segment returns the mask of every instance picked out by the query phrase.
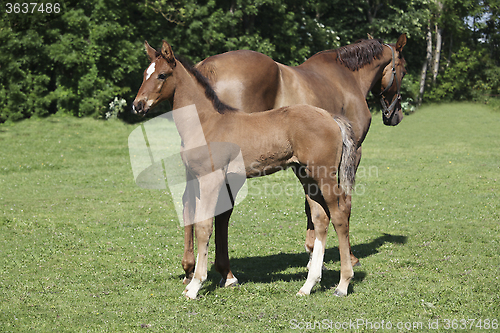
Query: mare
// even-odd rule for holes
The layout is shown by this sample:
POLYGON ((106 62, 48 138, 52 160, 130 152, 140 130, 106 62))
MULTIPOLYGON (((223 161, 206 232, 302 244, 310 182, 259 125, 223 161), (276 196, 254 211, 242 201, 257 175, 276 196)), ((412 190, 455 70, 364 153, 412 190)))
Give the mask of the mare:
MULTIPOLYGON (((361 158, 361 146, 370 126, 372 117, 365 99, 369 92, 380 96, 383 109, 382 116, 384 124, 395 126, 402 120, 400 87, 403 77, 406 72, 404 59, 402 52, 407 40, 403 33, 394 44, 384 44, 381 40, 373 39, 362 40, 338 49, 319 52, 299 66, 291 67, 276 62, 267 56, 253 51, 245 50, 233 51, 210 57, 194 66, 207 78, 222 101, 245 112, 252 113, 295 104, 307 104, 325 109, 332 115, 341 115, 346 117, 353 126, 357 148, 357 168, 361 158)), ((140 89, 134 104, 134 109, 143 113, 164 100, 170 100, 174 109, 178 107, 173 99, 173 90, 167 85, 163 85, 161 90, 150 96, 148 91, 140 89)), ((185 227, 185 248, 182 264, 186 274, 184 282, 188 283, 193 275, 195 264, 193 245, 193 226, 189 225, 185 227)), ((305 202, 307 219, 306 251, 312 254, 315 238, 314 226, 311 217, 311 210, 307 198, 305 202)), ((227 226, 232 211, 216 216, 216 242, 227 237, 227 226)), ((228 254, 220 251, 224 258, 219 258, 219 262, 228 264, 225 271, 230 275, 228 254)), ((156 51, 145 42, 145 47, 150 59, 154 59, 156 51)), ((358 265, 360 261, 351 253, 351 259, 354 265, 358 265)), ((349 208, 352 198, 348 195, 347 202, 349 208)))
MULTIPOLYGON (((175 90, 174 103, 178 108, 174 111, 174 119, 181 138, 181 156, 188 176, 197 182, 189 182, 183 197, 184 213, 184 223, 194 225, 198 253, 193 277, 184 290, 185 296, 194 300, 207 277, 208 244, 213 228, 213 218, 222 193, 231 184, 231 194, 235 196, 242 184, 235 186, 227 181, 233 173, 237 174, 242 171, 232 167, 230 162, 238 152, 242 154, 244 174, 247 178, 267 175, 288 167, 292 168, 302 184, 308 200, 315 232, 315 240, 311 264, 306 281, 299 291, 298 295, 307 295, 321 278, 327 232, 330 219, 337 233, 341 263, 340 281, 334 293, 338 296, 346 295, 349 283, 354 274, 351 261, 348 239, 348 214, 347 197, 351 192, 354 181, 356 157, 356 146, 352 129, 347 119, 339 116, 334 118, 325 110, 309 105, 294 105, 257 113, 246 113, 228 106, 221 102, 205 77, 195 69, 176 59, 170 45, 164 41, 161 50, 153 55, 140 91, 153 99, 166 89, 175 90), (194 104, 196 120, 185 110, 194 104), (197 134, 193 125, 198 121, 201 126, 197 134), (225 143, 238 150, 223 147, 220 143, 225 143)), ((226 263, 217 261, 222 257, 217 255, 215 266, 225 279, 235 279, 231 272, 226 272, 226 263)), ((222 250, 227 252, 227 238, 216 243, 216 252, 221 251, 221 242, 225 242, 222 250)))

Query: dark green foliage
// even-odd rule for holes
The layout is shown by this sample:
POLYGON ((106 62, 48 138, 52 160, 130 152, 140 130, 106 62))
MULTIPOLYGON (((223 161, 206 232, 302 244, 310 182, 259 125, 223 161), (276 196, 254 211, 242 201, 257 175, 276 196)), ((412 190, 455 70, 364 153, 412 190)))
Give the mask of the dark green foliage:
POLYGON ((337 0, 167 0, 145 1, 103 0, 61 1, 59 12, 7 13, 7 6, 2 5, 0 16, 0 122, 37 116, 41 117, 58 112, 79 116, 92 116, 102 118, 111 110, 109 104, 116 97, 130 105, 141 83, 143 70, 147 64, 142 45, 145 39, 156 48, 164 38, 172 44, 177 52, 196 62, 211 55, 238 49, 251 49, 264 53, 285 64, 298 65, 318 51, 336 48, 366 37, 366 33, 393 43, 400 33, 406 32, 409 38, 405 53, 409 73, 403 82, 403 92, 408 101, 416 100, 421 65, 425 59, 425 35, 428 22, 438 22, 443 29, 443 47, 440 71, 436 85, 428 81, 425 100, 484 100, 499 95, 500 71, 499 67, 500 41, 499 1, 471 1, 449 0, 443 1, 445 9, 439 16, 436 2, 423 0, 408 1, 396 0, 355 0, 348 3, 337 0))
POLYGON ((2 13, 2 22, 0 28, 0 38, 3 42, 0 46, 1 71, 0 82, 0 122, 9 119, 16 120, 34 115, 43 116, 57 112, 69 113, 79 117, 92 115, 100 117, 107 111, 108 103, 116 96, 131 97, 132 89, 140 79, 142 49, 136 33, 137 29, 132 19, 135 11, 140 11, 138 5, 119 0, 111 1, 95 0, 93 1, 67 1, 61 4, 60 13, 2 13))
POLYGON ((428 100, 437 102, 458 100, 472 100, 486 102, 491 98, 500 94, 500 67, 496 66, 484 48, 480 48, 473 50, 464 44, 457 53, 453 54, 449 65, 438 78, 438 83, 431 92, 427 96, 428 100))

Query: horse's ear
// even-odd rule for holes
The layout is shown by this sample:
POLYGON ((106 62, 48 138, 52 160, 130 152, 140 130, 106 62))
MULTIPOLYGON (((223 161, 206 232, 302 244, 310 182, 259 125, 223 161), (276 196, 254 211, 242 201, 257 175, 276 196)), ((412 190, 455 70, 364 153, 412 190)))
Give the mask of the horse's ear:
POLYGON ((401 52, 404 46, 406 45, 407 41, 406 33, 402 34, 401 34, 397 41, 396 46, 396 50, 399 52, 401 52))
POLYGON ((369 40, 374 39, 372 35, 369 33, 367 33, 368 40, 369 39, 371 39, 369 40))
POLYGON ((164 39, 163 42, 161 50, 161 54, 164 59, 173 67, 175 67, 175 57, 171 47, 164 39))
POLYGON ((150 46, 146 40, 145 42, 145 49, 147 53, 149 59, 152 63, 154 61, 156 57, 156 53, 157 53, 155 49, 150 46))

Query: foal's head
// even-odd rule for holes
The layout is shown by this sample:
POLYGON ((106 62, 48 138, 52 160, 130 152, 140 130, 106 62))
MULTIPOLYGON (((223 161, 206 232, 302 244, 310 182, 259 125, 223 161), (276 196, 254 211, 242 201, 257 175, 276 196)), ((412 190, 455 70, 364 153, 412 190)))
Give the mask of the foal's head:
POLYGON ((176 64, 176 60, 173 52, 169 44, 164 41, 161 50, 158 52, 145 41, 145 48, 151 63, 148 68, 144 71, 143 81, 138 93, 133 103, 133 109, 134 113, 140 114, 144 115, 152 108, 164 100, 172 100, 175 88, 175 80, 172 74, 176 64))
POLYGON ((386 44, 391 50, 392 56, 392 60, 383 70, 382 78, 378 84, 374 87, 377 92, 380 91, 381 102, 383 110, 382 115, 384 124, 390 126, 394 126, 400 123, 403 118, 403 115, 401 105, 401 96, 400 92, 402 80, 406 73, 405 60, 402 54, 402 51, 407 42, 406 34, 402 34, 398 39, 397 44, 386 44))

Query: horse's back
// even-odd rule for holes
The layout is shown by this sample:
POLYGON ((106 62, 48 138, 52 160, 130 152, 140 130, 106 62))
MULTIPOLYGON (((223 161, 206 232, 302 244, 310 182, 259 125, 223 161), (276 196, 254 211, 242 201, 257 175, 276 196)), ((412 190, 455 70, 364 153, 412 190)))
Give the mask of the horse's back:
POLYGON ((197 69, 208 78, 221 100, 225 103, 248 113, 268 110, 274 107, 280 76, 278 65, 269 57, 261 53, 249 50, 238 50, 212 56, 204 60, 196 65, 197 69))

